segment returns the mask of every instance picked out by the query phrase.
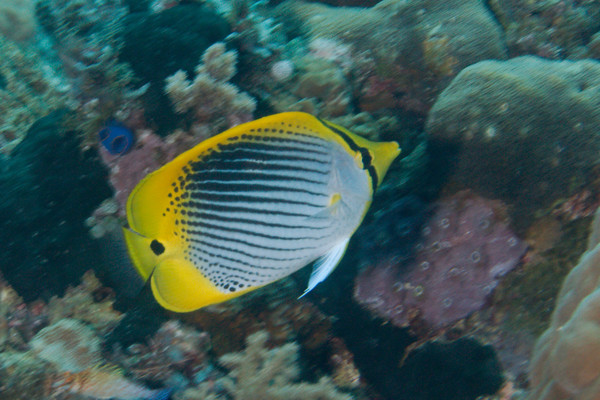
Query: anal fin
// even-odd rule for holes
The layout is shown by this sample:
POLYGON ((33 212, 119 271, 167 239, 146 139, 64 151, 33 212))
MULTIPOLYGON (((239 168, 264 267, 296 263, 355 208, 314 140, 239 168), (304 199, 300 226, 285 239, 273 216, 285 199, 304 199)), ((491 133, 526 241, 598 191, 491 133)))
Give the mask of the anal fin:
POLYGON ((299 298, 304 296, 317 286, 317 285, 328 277, 338 264, 343 256, 348 245, 350 238, 347 238, 334 246, 330 251, 321 257, 314 263, 313 270, 309 279, 308 285, 303 294, 299 298))

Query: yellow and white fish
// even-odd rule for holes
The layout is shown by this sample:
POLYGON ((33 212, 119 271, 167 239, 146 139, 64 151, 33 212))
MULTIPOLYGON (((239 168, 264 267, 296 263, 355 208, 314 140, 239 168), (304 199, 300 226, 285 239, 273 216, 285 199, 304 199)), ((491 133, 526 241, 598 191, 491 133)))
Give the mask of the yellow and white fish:
POLYGON ((149 279, 154 297, 164 308, 178 312, 187 312, 236 297, 287 276, 316 260, 305 294, 329 275, 342 258, 351 236, 359 226, 370 204, 375 190, 400 150, 396 142, 371 142, 337 125, 300 112, 289 112, 270 116, 234 127, 201 143, 143 179, 132 192, 127 203, 128 228, 124 230, 129 252, 138 271, 145 280, 149 279))

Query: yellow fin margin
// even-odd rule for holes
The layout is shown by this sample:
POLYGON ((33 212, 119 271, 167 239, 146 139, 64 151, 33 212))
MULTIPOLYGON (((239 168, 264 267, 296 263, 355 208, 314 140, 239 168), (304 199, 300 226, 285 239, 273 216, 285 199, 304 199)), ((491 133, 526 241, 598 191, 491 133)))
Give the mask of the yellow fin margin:
POLYGON ((221 292, 197 269, 189 261, 177 259, 166 259, 159 263, 152 274, 151 281, 151 287, 154 297, 161 306, 169 310, 176 312, 190 312, 209 305, 222 302, 239 296, 255 288, 228 293, 221 292))
MULTIPOLYGON (((343 127, 329 121, 323 121, 327 124, 325 126, 339 131, 348 136, 357 146, 367 149, 371 155, 372 159, 372 164, 376 171, 380 183, 385 176, 391 164, 400 154, 401 150, 397 142, 392 141, 388 142, 375 142, 367 139, 355 134, 343 127)), ((345 146, 350 152, 347 142, 345 146)))

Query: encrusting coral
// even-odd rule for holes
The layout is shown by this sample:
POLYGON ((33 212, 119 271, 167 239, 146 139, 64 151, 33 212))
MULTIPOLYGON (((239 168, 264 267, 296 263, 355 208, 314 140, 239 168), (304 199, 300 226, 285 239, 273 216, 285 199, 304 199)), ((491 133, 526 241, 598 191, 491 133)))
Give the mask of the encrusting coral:
POLYGON ((165 92, 173 103, 176 111, 180 113, 193 112, 195 125, 192 129, 197 131, 209 124, 209 129, 215 133, 225 128, 250 120, 256 107, 255 101, 247 94, 242 92, 234 85, 228 82, 236 73, 237 52, 233 50, 227 52, 224 43, 219 42, 212 45, 203 53, 202 62, 195 68, 196 75, 193 81, 188 80, 186 72, 181 70, 166 78, 165 92))
POLYGON ((435 329, 451 324, 484 307, 491 293, 503 276, 516 266, 526 249, 526 245, 515 236, 504 217, 502 202, 485 199, 469 191, 462 191, 437 203, 435 211, 422 230, 422 241, 418 244, 414 260, 401 267, 395 264, 392 258, 364 271, 356 278, 354 298, 367 309, 401 327, 423 322, 435 329))
POLYGON ((600 395, 600 289, 598 289, 600 278, 600 209, 596 213, 588 243, 588 250, 567 276, 557 298, 557 302, 549 327, 538 340, 533 353, 530 375, 532 391, 527 399, 532 400, 582 400, 597 399, 600 395))
POLYGON ((26 48, 8 40, 0 34, 0 52, 2 56, 0 60, 0 151, 9 153, 25 134, 30 126, 38 119, 53 110, 65 106, 65 93, 68 89, 59 73, 41 59, 41 54, 34 48, 30 46, 26 48))
POLYGON ((348 400, 352 397, 339 391, 329 377, 323 377, 316 383, 297 382, 300 372, 297 361, 299 346, 293 342, 273 349, 267 349, 268 332, 264 331, 259 331, 247 337, 247 346, 244 352, 226 354, 219 359, 220 363, 231 370, 229 376, 221 380, 222 384, 235 400, 253 400, 257 399, 268 400, 308 400, 312 399, 321 400, 348 400))

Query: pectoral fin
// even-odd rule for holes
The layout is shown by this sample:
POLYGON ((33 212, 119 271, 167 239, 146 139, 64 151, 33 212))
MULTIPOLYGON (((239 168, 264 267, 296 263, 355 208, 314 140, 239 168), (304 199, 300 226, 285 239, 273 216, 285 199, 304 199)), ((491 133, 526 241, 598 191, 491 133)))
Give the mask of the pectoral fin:
POLYGON ((313 270, 309 279, 308 286, 300 298, 304 296, 312 290, 317 285, 328 277, 338 264, 343 256, 348 245, 350 238, 347 238, 333 247, 330 251, 317 260, 313 266, 313 270))

